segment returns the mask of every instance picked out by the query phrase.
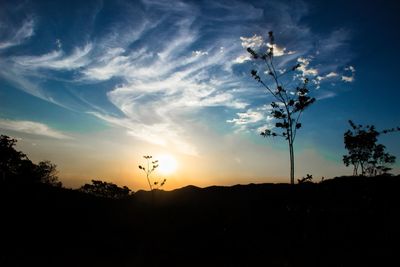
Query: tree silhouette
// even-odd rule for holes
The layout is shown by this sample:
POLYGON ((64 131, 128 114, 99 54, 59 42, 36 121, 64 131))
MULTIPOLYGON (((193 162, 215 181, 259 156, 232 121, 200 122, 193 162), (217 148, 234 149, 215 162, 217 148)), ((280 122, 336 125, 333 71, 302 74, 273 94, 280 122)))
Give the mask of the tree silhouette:
POLYGON ((26 155, 19 151, 17 151, 14 147, 18 141, 5 135, 0 135, 0 168, 1 176, 3 183, 8 181, 19 173, 22 161, 28 159, 26 155))
POLYGON ((302 65, 298 64, 294 66, 287 71, 280 73, 276 70, 273 59, 274 59, 274 45, 275 45, 273 32, 269 31, 269 45, 266 53, 258 53, 248 46, 247 50, 251 55, 254 60, 260 60, 265 63, 267 70, 266 72, 272 81, 272 85, 262 79, 258 71, 253 69, 251 73, 254 79, 267 89, 267 93, 271 94, 275 98, 271 105, 270 115, 277 121, 275 126, 278 130, 267 129, 260 133, 264 137, 283 137, 288 142, 290 158, 290 180, 291 184, 294 184, 295 161, 294 156, 294 143, 296 138, 297 130, 301 128, 300 117, 306 108, 315 102, 315 98, 310 97, 308 87, 309 79, 305 77, 295 89, 290 90, 282 83, 281 78, 290 72, 294 72, 302 65))
POLYGON ((1 182, 8 183, 44 183, 56 186, 62 186, 62 182, 58 181, 56 166, 49 161, 43 161, 36 165, 23 153, 14 148, 18 140, 5 135, 0 135, 0 168, 1 182))
POLYGON ((381 144, 377 144, 379 134, 385 134, 397 131, 400 131, 400 127, 389 129, 387 129, 380 132, 376 130, 375 126, 369 125, 364 126, 360 124, 356 125, 353 121, 349 120, 349 123, 352 128, 344 133, 344 139, 345 147, 348 151, 348 154, 343 156, 343 161, 346 166, 353 165, 353 175, 358 175, 361 169, 361 175, 369 175, 369 176, 385 174, 392 169, 386 165, 393 164, 395 161, 395 156, 391 155, 385 151, 386 147, 381 144))
POLYGON ((62 184, 58 179, 56 165, 47 160, 39 162, 36 168, 37 175, 40 177, 40 181, 43 183, 58 187, 62 187, 62 184))
POLYGON ((127 187, 126 186, 120 187, 113 183, 106 182, 99 180, 91 180, 92 184, 86 184, 79 188, 78 190, 85 193, 100 197, 115 199, 124 199, 128 198, 132 195, 133 191, 132 191, 127 187))

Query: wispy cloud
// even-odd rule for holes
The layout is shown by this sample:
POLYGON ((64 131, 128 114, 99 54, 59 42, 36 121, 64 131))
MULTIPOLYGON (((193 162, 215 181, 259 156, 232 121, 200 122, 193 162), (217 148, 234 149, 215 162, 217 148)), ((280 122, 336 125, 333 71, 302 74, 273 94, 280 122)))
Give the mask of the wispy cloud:
MULTIPOLYGON (((179 125, 172 122, 168 122, 162 121, 149 123, 148 121, 143 122, 135 120, 129 117, 117 117, 95 112, 88 112, 91 114, 109 123, 122 129, 125 129, 127 134, 147 142, 164 147, 172 147, 182 153, 195 156, 198 155, 196 147, 191 144, 183 137, 182 129, 179 125)), ((151 113, 146 115, 151 117, 151 113)))
POLYGON ((338 74, 334 72, 332 72, 328 73, 328 74, 323 77, 325 78, 331 78, 339 76, 338 75, 338 74))
POLYGON ((89 61, 88 55, 92 48, 92 44, 86 44, 83 48, 77 47, 70 55, 66 56, 62 50, 56 50, 46 54, 38 56, 22 56, 14 57, 13 60, 15 63, 25 68, 32 69, 37 69, 41 68, 45 69, 64 70, 70 70, 78 68, 87 65, 89 61))
POLYGON ((337 94, 331 91, 325 91, 321 93, 315 98, 318 100, 320 100, 332 98, 336 96, 337 94))
POLYGON ((247 61, 250 61, 251 59, 251 58, 249 54, 244 54, 242 55, 241 55, 234 59, 233 62, 235 64, 241 64, 247 61))
MULTIPOLYGON (((21 27, 15 30, 9 31, 12 33, 7 34, 7 35, 4 39, 0 39, 0 50, 19 45, 34 35, 34 28, 35 24, 33 19, 27 19, 23 22, 21 27)), ((7 27, 9 27, 13 28, 13 25, 7 25, 7 27)))
POLYGON ((266 45, 262 36, 254 35, 251 37, 240 37, 242 47, 244 48, 248 48, 257 49, 261 48, 261 47, 266 45))
POLYGON ((12 120, 0 119, 0 129, 2 129, 31 134, 49 137, 51 138, 62 139, 69 139, 72 138, 59 131, 55 130, 51 128, 45 124, 31 121, 20 121, 12 120))
POLYGON ((272 123, 273 117, 269 115, 269 111, 271 110, 270 106, 264 105, 265 106, 258 107, 254 109, 250 108, 244 112, 240 112, 236 113, 237 117, 226 121, 226 122, 231 123, 235 126, 238 132, 253 130, 260 132, 268 127, 270 129, 274 127, 272 123))
MULTIPOLYGON (((209 109, 218 107, 226 117, 237 117, 226 121, 240 129, 257 129, 268 124, 270 120, 265 106, 260 106, 260 90, 254 90, 254 84, 248 76, 242 77, 250 70, 250 58, 244 48, 266 49, 272 45, 265 41, 269 29, 278 33, 276 37, 286 42, 273 45, 278 67, 283 69, 291 64, 301 63, 299 70, 302 76, 316 76, 320 83, 330 79, 343 78, 339 71, 345 65, 331 65, 329 71, 322 68, 319 63, 337 52, 346 42, 343 32, 323 37, 313 33, 308 27, 300 22, 302 17, 307 14, 307 7, 299 2, 294 9, 281 2, 271 1, 255 6, 244 1, 214 1, 202 6, 196 2, 175 1, 173 5, 164 1, 144 0, 142 6, 130 7, 131 2, 125 2, 120 14, 105 30, 84 42, 69 43, 64 38, 62 44, 58 36, 53 36, 51 43, 57 50, 49 49, 47 53, 32 55, 24 51, 14 55, 9 55, 1 62, 8 70, 0 70, 0 75, 25 91, 59 105, 69 107, 45 81, 55 81, 69 75, 68 85, 85 90, 71 89, 71 94, 75 94, 86 105, 83 110, 141 140, 163 146, 179 147, 183 153, 196 154, 196 146, 190 141, 192 114, 201 115, 209 109), (340 34, 343 38, 333 46, 327 41, 340 34), (95 102, 99 98, 106 99, 112 110, 95 102), (101 97, 89 98, 81 92, 90 90, 90 96, 101 93, 101 97), (120 18, 134 18, 136 23, 128 23, 120 18), (107 89, 98 90, 97 85, 107 89)), ((33 35, 33 20, 30 28, 27 22, 25 28, 14 43, 21 43, 33 35)))

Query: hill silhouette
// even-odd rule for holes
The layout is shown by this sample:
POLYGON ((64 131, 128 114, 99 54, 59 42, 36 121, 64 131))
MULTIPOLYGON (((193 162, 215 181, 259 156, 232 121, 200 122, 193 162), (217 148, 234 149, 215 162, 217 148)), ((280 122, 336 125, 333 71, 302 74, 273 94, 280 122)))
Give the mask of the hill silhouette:
POLYGON ((204 188, 189 186, 171 191, 156 190, 154 203, 149 191, 139 191, 126 199, 111 199, 98 197, 74 190, 50 186, 46 184, 14 185, 1 185, 2 217, 1 221, 2 239, 1 266, 222 266, 386 266, 398 257, 395 245, 400 237, 399 222, 400 203, 398 192, 400 177, 377 177, 344 177, 327 180, 319 184, 309 183, 295 185, 283 184, 254 184, 225 187, 215 186, 204 188))

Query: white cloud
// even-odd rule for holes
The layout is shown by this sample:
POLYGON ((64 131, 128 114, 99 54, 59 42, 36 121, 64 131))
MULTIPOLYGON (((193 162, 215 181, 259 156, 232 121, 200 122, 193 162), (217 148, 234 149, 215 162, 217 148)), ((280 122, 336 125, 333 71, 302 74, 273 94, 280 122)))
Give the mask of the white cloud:
POLYGON ((276 44, 271 45, 270 43, 267 43, 267 47, 272 48, 273 48, 273 54, 275 57, 279 57, 287 54, 292 54, 296 53, 294 51, 290 51, 286 53, 286 48, 282 47, 280 47, 276 44))
POLYGON ((246 48, 251 48, 256 49, 261 47, 265 45, 264 41, 262 37, 255 34, 251 37, 240 37, 242 47, 248 49, 246 48))
POLYGON ((316 89, 319 89, 321 85, 321 83, 327 81, 325 80, 329 80, 332 81, 334 78, 339 77, 339 74, 335 72, 329 72, 328 74, 320 76, 321 75, 319 75, 313 79, 311 79, 312 83, 316 86, 316 89))
POLYGON ((350 82, 349 83, 354 81, 354 77, 352 76, 342 76, 341 80, 346 82, 350 82))
POLYGON ((63 133, 53 129, 46 125, 41 123, 30 121, 18 121, 14 120, 0 119, 0 128, 2 129, 20 132, 24 133, 44 136, 59 139, 68 139, 72 138, 64 134, 63 133))
POLYGON ((337 77, 338 75, 338 74, 334 72, 331 72, 329 73, 324 77, 328 78, 337 77))
POLYGON ((192 54, 193 56, 198 57, 196 56, 201 56, 208 55, 208 52, 207 51, 195 50, 197 51, 193 51, 192 54))
POLYGON ((317 75, 316 80, 321 81, 331 78, 338 77, 338 74, 335 72, 331 72, 323 76, 318 76, 317 75))
MULTIPOLYGON (((294 51, 290 51, 286 52, 287 49, 285 47, 281 47, 276 44, 265 43, 263 38, 262 37, 262 36, 255 35, 251 37, 240 37, 242 47, 246 49, 248 48, 257 49, 257 50, 264 46, 265 46, 269 48, 273 48, 274 55, 275 57, 279 57, 285 55, 291 55, 297 53, 294 51)), ((238 63, 242 63, 243 61, 241 62, 235 62, 238 63)))
POLYGON ((353 66, 349 66, 345 68, 345 72, 346 71, 351 73, 350 77, 349 75, 342 75, 341 80, 345 82, 350 82, 348 83, 354 82, 355 78, 355 73, 356 71, 354 67, 353 66))
POLYGON ((240 113, 236 113, 238 117, 230 120, 227 120, 228 123, 233 123, 236 125, 243 125, 251 123, 255 123, 260 121, 264 119, 264 115, 260 112, 258 112, 254 111, 250 109, 246 112, 240 113))
POLYGON ((318 75, 318 70, 315 68, 310 68, 308 67, 310 63, 311 60, 307 58, 303 58, 301 57, 296 60, 300 63, 300 67, 297 68, 298 71, 301 71, 302 75, 305 76, 314 76, 318 75))
POLYGON ((19 45, 27 39, 34 35, 34 24, 35 24, 33 19, 27 19, 29 20, 25 20, 20 28, 14 31, 13 35, 11 36, 6 40, 0 40, 0 49, 5 49, 14 46, 19 45))
POLYGON ((112 48, 106 50, 103 55, 98 58, 98 63, 91 64, 88 68, 85 68, 82 72, 85 79, 102 81, 103 80, 107 80, 115 76, 123 76, 130 72, 132 68, 130 62, 138 58, 141 55, 138 53, 133 53, 127 56, 122 54, 126 53, 124 48, 112 48))
POLYGON ((78 68, 84 66, 88 64, 89 60, 87 56, 92 49, 92 44, 88 44, 81 48, 77 47, 71 55, 67 56, 60 50, 56 50, 44 55, 36 56, 22 56, 14 57, 13 60, 15 63, 22 67, 32 69, 37 69, 41 68, 45 69, 66 70, 70 70, 78 68))
MULTIPOLYGON (((259 49, 264 46, 266 46, 270 48, 273 47, 274 55, 276 57, 280 57, 284 55, 291 55, 295 53, 296 52, 292 51, 286 52, 286 48, 278 46, 277 44, 264 43, 263 37, 255 35, 252 37, 240 37, 242 47, 244 48, 248 48, 249 47, 255 49, 259 49)), ((247 61, 251 60, 250 54, 246 53, 238 56, 233 60, 233 64, 241 64, 247 61)))
POLYGON ((251 58, 248 54, 244 54, 246 55, 241 55, 234 59, 233 62, 235 64, 241 64, 252 59, 251 58))
POLYGON ((225 121, 233 124, 237 128, 236 132, 242 132, 250 130, 254 130, 260 132, 266 128, 270 129, 274 128, 272 124, 273 117, 267 114, 271 110, 270 105, 264 105, 254 109, 250 108, 245 112, 240 112, 236 113, 237 118, 235 118, 225 121))

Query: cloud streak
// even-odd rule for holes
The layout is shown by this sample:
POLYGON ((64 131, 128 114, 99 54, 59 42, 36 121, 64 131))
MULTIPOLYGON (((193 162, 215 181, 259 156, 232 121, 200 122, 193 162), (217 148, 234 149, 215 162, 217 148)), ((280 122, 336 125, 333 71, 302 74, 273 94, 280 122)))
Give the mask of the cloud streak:
POLYGON ((87 44, 82 48, 78 47, 67 57, 62 50, 56 50, 46 54, 38 56, 21 56, 13 58, 14 63, 26 69, 42 69, 65 70, 71 70, 82 67, 88 64, 89 61, 88 56, 92 48, 92 44, 87 44))
POLYGON ((2 129, 14 131, 23 133, 43 136, 58 139, 70 139, 72 138, 59 131, 55 130, 51 128, 45 124, 31 121, 20 121, 12 120, 0 119, 0 129, 2 129))
POLYGON ((268 114, 271 109, 271 107, 267 105, 263 105, 265 106, 258 107, 254 109, 249 109, 245 112, 240 112, 236 113, 237 117, 226 121, 228 123, 232 123, 236 128, 236 132, 256 131, 260 132, 266 129, 272 129, 274 126, 272 122, 274 118, 268 114))
MULTIPOLYGON (((25 20, 24 20, 20 28, 11 31, 11 33, 7 34, 9 36, 5 38, 7 39, 1 40, 0 38, 0 51, 11 47, 19 45, 34 35, 34 28, 35 24, 33 19, 27 19, 25 20)), ((10 25, 9 25, 5 27, 10 27, 10 25)))

